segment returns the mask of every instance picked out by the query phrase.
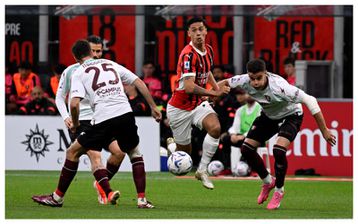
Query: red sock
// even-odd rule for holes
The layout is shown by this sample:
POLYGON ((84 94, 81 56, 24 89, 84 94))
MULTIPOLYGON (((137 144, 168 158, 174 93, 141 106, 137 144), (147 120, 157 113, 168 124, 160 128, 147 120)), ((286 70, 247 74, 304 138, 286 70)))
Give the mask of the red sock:
POLYGON ((63 166, 59 180, 59 182, 56 190, 56 194, 61 197, 63 197, 65 194, 72 181, 76 174, 78 167, 79 162, 74 162, 66 159, 66 160, 63 166))
POLYGON ((145 194, 146 182, 146 175, 144 166, 144 162, 142 157, 138 157, 131 160, 132 165, 132 169, 133 177, 135 184, 138 196, 139 198, 140 196, 145 194))
POLYGON ((242 145, 241 149, 242 155, 247 161, 249 166, 250 166, 253 171, 257 172, 261 179, 265 178, 268 174, 268 171, 267 171, 264 163, 262 158, 259 155, 256 150, 256 148, 249 144, 245 142, 242 145))
POLYGON ((106 169, 97 169, 93 174, 96 180, 102 188, 108 197, 109 193, 112 192, 112 188, 111 190, 109 182, 108 180, 107 171, 106 169))
POLYGON ((107 163, 106 167, 108 176, 108 180, 111 180, 114 175, 118 172, 120 165, 114 165, 107 162, 107 163))

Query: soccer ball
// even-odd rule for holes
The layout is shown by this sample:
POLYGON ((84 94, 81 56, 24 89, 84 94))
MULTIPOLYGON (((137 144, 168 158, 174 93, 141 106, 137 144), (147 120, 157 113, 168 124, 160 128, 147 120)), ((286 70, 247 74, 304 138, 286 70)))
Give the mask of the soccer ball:
POLYGON ((251 170, 247 163, 242 161, 239 161, 234 169, 233 175, 234 174, 236 176, 247 176, 251 171, 251 170))
POLYGON ((213 176, 217 176, 220 172, 224 170, 224 166, 222 162, 218 160, 215 160, 211 162, 208 166, 208 171, 209 175, 213 176))
POLYGON ((183 151, 176 151, 170 155, 167 161, 168 170, 173 174, 179 176, 184 175, 191 171, 193 163, 191 158, 190 155, 183 151))

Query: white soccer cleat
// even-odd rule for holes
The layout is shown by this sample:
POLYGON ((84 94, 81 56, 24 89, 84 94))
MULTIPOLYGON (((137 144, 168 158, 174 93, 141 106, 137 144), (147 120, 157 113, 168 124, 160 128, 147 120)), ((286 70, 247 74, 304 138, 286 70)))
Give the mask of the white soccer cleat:
POLYGON ((212 182, 209 178, 208 174, 206 170, 202 171, 197 170, 195 174, 196 179, 200 180, 205 188, 210 189, 210 190, 214 189, 214 186, 212 182))

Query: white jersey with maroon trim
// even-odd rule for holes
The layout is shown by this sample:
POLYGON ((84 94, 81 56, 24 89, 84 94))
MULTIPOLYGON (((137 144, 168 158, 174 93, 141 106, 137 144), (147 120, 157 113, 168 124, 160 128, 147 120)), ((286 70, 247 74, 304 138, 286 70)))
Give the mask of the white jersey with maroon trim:
MULTIPOLYGON (((70 99, 71 80, 72 75, 73 75, 76 70, 80 65, 81 64, 77 63, 67 67, 63 72, 60 79, 59 84, 57 91, 56 98, 56 105, 63 119, 64 120, 69 117, 70 117, 70 110, 69 112, 66 106, 66 98, 70 99)), ((88 99, 83 99, 80 103, 80 109, 79 120, 91 120, 93 116, 93 112, 88 99)), ((68 102, 68 108, 70 108, 70 100, 68 102)))
POLYGON ((211 46, 206 44, 205 47, 205 52, 202 52, 193 46, 191 41, 190 44, 186 45, 180 54, 177 66, 177 80, 174 92, 171 98, 168 103, 173 106, 180 109, 190 111, 192 110, 202 102, 201 96, 193 94, 189 94, 185 93, 184 86, 184 77, 195 77, 195 84, 204 88, 205 88, 208 80, 209 74, 213 65, 213 51, 211 46))
POLYGON ((267 87, 263 90, 257 90, 250 85, 250 79, 248 74, 237 75, 229 79, 229 84, 231 88, 239 87, 243 89, 262 106, 263 111, 269 118, 274 120, 283 118, 287 116, 295 113, 302 114, 302 99, 304 92, 298 88, 294 86, 289 84, 285 79, 278 75, 271 73, 267 72, 268 83, 267 87))
POLYGON ((94 112, 92 124, 97 124, 109 119, 113 118, 132 111, 130 104, 124 90, 122 82, 126 84, 132 84, 138 77, 130 71, 122 66, 112 61, 105 59, 89 59, 84 62, 76 71, 72 78, 71 97, 77 97, 89 99, 92 108, 94 112))

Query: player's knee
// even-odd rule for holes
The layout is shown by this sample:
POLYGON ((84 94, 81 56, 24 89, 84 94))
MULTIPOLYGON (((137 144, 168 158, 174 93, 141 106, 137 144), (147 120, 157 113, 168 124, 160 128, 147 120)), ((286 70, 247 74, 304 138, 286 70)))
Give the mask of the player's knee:
POLYGON ((252 154, 252 153, 256 152, 256 147, 253 146, 246 142, 245 141, 242 145, 241 150, 241 152, 244 157, 248 155, 248 154, 252 154))
POLYGON ((131 161, 135 158, 143 157, 142 156, 142 155, 139 150, 138 147, 138 146, 136 147, 130 151, 129 152, 128 154, 129 158, 131 161))
POLYGON ((218 139, 220 136, 221 132, 221 128, 219 123, 217 124, 215 124, 211 125, 211 126, 208 131, 208 134, 214 138, 218 139))

